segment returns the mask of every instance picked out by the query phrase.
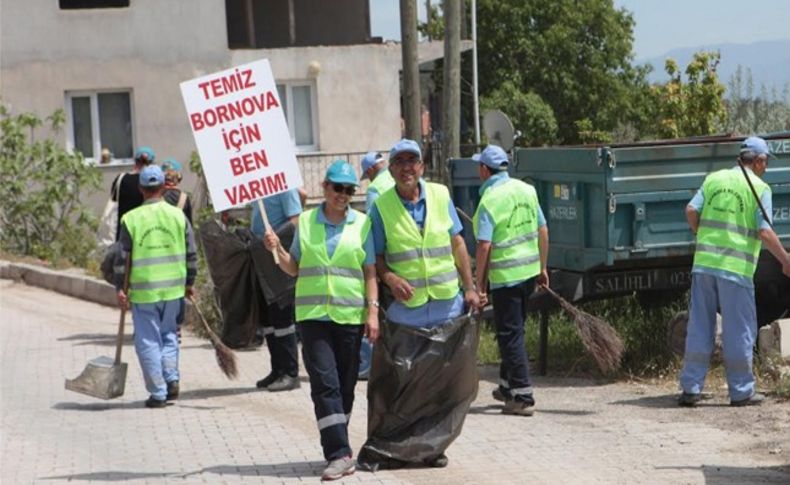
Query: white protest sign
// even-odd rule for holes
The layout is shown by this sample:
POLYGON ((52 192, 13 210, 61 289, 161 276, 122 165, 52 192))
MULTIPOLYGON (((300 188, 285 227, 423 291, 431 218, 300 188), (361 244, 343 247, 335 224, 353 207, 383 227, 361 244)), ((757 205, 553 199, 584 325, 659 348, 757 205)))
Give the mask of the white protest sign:
POLYGON ((268 60, 264 59, 180 83, 181 90, 214 208, 216 212, 242 205, 298 187, 303 184, 285 117, 268 60))

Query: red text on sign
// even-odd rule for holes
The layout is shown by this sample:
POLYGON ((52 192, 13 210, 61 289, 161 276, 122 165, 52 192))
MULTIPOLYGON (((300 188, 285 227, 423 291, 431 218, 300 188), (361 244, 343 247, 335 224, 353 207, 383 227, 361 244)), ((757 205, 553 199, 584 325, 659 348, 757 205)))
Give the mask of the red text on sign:
POLYGON ((232 146, 238 152, 242 146, 258 141, 262 140, 260 129, 257 123, 253 123, 252 125, 245 125, 240 122, 238 128, 221 129, 224 144, 226 149, 230 150, 232 146))
POLYGON ((264 150, 260 150, 252 153, 248 153, 238 157, 234 157, 230 159, 230 163, 233 174, 235 176, 262 168, 268 167, 269 163, 266 154, 264 150))
POLYGON ((241 118, 264 112, 273 108, 280 108, 276 96, 270 91, 253 96, 249 96, 232 102, 211 107, 203 111, 191 113, 190 120, 192 125, 193 131, 197 132, 207 127, 212 127, 218 124, 228 123, 241 118))
POLYGON ((272 175, 266 176, 259 179, 254 179, 239 185, 234 186, 229 189, 224 189, 224 192, 231 206, 234 206, 262 198, 268 195, 271 195, 288 190, 284 172, 279 172, 272 175))
POLYGON ((222 77, 199 83, 198 86, 202 91, 205 99, 209 99, 212 97, 217 97, 244 89, 255 87, 256 83, 252 78, 252 69, 241 70, 235 69, 234 73, 222 77))

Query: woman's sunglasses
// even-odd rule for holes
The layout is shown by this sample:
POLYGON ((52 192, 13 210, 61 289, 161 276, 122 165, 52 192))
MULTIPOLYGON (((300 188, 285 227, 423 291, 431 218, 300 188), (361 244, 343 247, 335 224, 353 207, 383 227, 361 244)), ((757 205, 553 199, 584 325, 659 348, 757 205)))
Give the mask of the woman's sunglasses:
POLYGON ((348 185, 344 185, 339 183, 332 183, 331 186, 334 192, 339 193, 344 193, 349 196, 353 196, 356 191, 356 187, 348 185))

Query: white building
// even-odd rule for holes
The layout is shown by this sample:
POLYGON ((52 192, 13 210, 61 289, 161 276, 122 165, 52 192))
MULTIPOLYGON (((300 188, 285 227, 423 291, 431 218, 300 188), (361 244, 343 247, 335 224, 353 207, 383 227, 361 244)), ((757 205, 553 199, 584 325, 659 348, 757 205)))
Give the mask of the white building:
MULTIPOLYGON (((400 93, 401 46, 370 38, 368 0, 114 0, 3 0, 0 24, 0 97, 13 113, 32 112, 44 117, 61 108, 67 113, 67 128, 59 135, 67 147, 80 150, 94 164, 105 146, 114 153, 114 161, 102 166, 103 187, 87 201, 98 212, 106 200, 111 181, 120 171, 128 170, 134 150, 141 145, 154 148, 158 161, 172 156, 185 165, 195 147, 179 88, 179 82, 262 58, 270 60, 300 160, 308 191, 314 196, 327 162, 337 157, 347 157, 357 164, 362 151, 386 149, 401 136, 400 93)), ((441 43, 421 44, 421 62, 442 57, 441 43)), ((196 178, 187 171, 182 187, 192 191, 196 178)))

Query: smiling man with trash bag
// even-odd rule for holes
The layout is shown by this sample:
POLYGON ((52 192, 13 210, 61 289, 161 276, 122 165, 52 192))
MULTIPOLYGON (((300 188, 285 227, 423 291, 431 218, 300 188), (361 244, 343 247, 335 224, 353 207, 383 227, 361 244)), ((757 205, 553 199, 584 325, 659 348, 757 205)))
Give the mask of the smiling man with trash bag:
POLYGON ((380 468, 395 468, 411 464, 439 467, 447 467, 448 459, 444 452, 460 433, 469 406, 476 396, 478 383, 476 355, 480 329, 470 313, 480 305, 473 281, 469 257, 461 233, 461 224, 446 187, 422 180, 424 169, 420 147, 415 141, 404 139, 395 144, 389 154, 390 167, 396 186, 382 193, 370 211, 379 278, 390 290, 395 300, 387 310, 387 318, 374 351, 368 390, 368 438, 358 457, 359 469, 375 471, 380 468), (464 291, 459 291, 459 272, 464 291))

